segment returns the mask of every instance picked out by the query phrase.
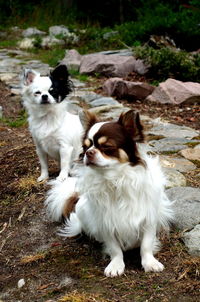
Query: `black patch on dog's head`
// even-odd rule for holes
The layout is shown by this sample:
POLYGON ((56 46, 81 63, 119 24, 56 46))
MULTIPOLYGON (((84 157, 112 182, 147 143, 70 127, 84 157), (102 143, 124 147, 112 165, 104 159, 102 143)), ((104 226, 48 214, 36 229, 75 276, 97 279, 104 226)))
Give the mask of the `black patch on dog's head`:
POLYGON ((61 102, 73 89, 73 86, 72 81, 69 80, 69 74, 66 65, 59 65, 51 72, 50 76, 51 82, 52 80, 52 85, 49 90, 49 92, 54 98, 57 102, 61 102))

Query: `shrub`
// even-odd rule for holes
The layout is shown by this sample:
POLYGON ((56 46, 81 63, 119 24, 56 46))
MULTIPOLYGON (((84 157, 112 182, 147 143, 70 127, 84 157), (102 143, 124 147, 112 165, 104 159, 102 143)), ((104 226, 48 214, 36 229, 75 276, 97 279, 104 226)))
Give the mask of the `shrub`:
POLYGON ((200 54, 194 54, 188 53, 184 51, 178 50, 174 50, 168 47, 164 47, 158 50, 151 48, 153 47, 144 46, 142 47, 134 47, 134 55, 138 58, 142 59, 150 66, 149 70, 148 75, 154 79, 157 79, 161 81, 165 80, 170 77, 178 80, 187 81, 193 81, 200 82, 200 54))

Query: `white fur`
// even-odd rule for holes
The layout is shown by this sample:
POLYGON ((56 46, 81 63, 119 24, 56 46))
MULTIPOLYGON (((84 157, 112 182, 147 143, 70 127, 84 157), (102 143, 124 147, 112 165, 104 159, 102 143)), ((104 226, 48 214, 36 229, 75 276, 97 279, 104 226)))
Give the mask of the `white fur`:
POLYGON ((47 197, 45 201, 46 211, 47 209, 47 214, 51 221, 59 221, 61 220, 63 211, 67 198, 71 197, 75 191, 75 187, 77 179, 78 178, 72 177, 67 177, 62 183, 58 180, 53 180, 48 183, 52 186, 51 188, 47 193, 47 197))
POLYGON ((81 138, 83 130, 78 116, 72 114, 67 111, 67 105, 66 101, 59 103, 57 103, 49 92, 48 92, 51 86, 51 81, 49 77, 43 77, 33 71, 34 75, 33 81, 27 84, 22 86, 22 93, 23 103, 28 113, 29 128, 36 146, 36 150, 38 155, 41 166, 41 174, 37 181, 42 181, 48 179, 49 176, 48 171, 48 165, 47 156, 56 159, 60 164, 60 172, 58 179, 62 181, 67 177, 73 161, 77 159, 81 151, 81 138), (41 104, 41 95, 43 94, 47 95, 48 97, 49 104, 41 104), (37 94, 37 90, 43 93, 42 94, 37 94))
MULTIPOLYGON (((161 228, 167 230, 173 218, 173 213, 171 203, 164 192, 165 178, 161 170, 158 159, 144 154, 140 156, 146 161, 146 167, 139 165, 133 167, 126 163, 115 163, 111 166, 100 167, 92 166, 85 166, 80 169, 80 174, 77 180, 75 191, 80 193, 80 199, 76 205, 75 212, 70 215, 61 234, 66 237, 71 237, 83 232, 104 244, 106 253, 110 256, 111 261, 104 271, 105 275, 112 277, 123 274, 125 266, 123 259, 123 251, 140 246, 142 265, 146 272, 152 271, 157 272, 162 271, 165 267, 152 255, 159 250, 159 242, 157 235, 161 228)), ((53 206, 59 207, 61 213, 63 201, 69 193, 68 188, 62 186, 62 202, 58 197, 56 185, 53 190, 55 196, 48 200, 53 203, 53 206)), ((48 207, 51 213, 51 206, 48 207)))

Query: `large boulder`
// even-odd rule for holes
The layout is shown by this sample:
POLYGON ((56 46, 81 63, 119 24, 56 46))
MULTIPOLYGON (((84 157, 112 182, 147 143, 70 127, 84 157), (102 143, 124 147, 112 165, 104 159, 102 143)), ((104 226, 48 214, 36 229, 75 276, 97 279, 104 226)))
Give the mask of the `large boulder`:
POLYGON ((65 56, 63 60, 59 63, 64 64, 68 67, 69 70, 79 71, 81 60, 82 56, 78 53, 78 51, 74 49, 69 49, 71 50, 66 50, 65 56))
POLYGON ((185 102, 189 103, 200 102, 200 85, 199 83, 189 82, 183 82, 173 79, 169 78, 164 82, 160 83, 158 87, 154 89, 153 93, 152 94, 148 96, 146 100, 151 101, 157 102, 165 104, 165 103, 174 104, 179 104, 185 102))
POLYGON ((123 80, 122 78, 115 77, 109 79, 104 83, 103 88, 104 92, 108 95, 111 96, 115 96, 119 98, 127 97, 130 98, 137 99, 141 100, 146 98, 149 94, 151 94, 154 89, 154 87, 146 83, 142 82, 132 82, 123 80))
POLYGON ((190 229, 194 228, 200 221, 200 190, 199 188, 187 187, 175 187, 167 190, 167 194, 170 200, 174 201, 175 221, 175 226, 179 229, 183 231, 183 230, 190 229))
POLYGON ((145 66, 141 60, 136 60, 134 57, 130 56, 122 56, 113 54, 107 55, 98 53, 94 54, 84 55, 81 60, 80 70, 79 70, 81 74, 95 74, 95 73, 110 77, 122 77, 127 76, 130 72, 134 71, 140 73, 138 74, 143 74, 147 71, 145 66))

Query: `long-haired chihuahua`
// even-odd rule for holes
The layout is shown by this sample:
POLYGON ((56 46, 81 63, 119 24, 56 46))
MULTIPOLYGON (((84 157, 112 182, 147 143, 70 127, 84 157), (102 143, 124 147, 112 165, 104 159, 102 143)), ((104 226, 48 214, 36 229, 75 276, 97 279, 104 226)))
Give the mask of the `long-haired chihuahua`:
POLYGON ((81 151, 81 142, 83 129, 78 116, 70 113, 67 109, 67 102, 65 98, 71 91, 72 87, 67 68, 65 65, 60 65, 51 72, 50 76, 42 76, 34 70, 26 69, 23 74, 22 87, 22 97, 24 106, 28 113, 29 128, 32 135, 33 140, 35 144, 41 167, 41 174, 38 178, 38 182, 48 179, 49 175, 48 170, 48 156, 57 160, 60 164, 60 172, 58 179, 62 181, 67 178, 71 167, 74 160, 78 158, 81 151))
POLYGON ((86 132, 83 138, 83 165, 80 169, 78 178, 72 178, 61 184, 55 182, 48 194, 46 201, 47 211, 52 220, 60 220, 63 215, 65 219, 65 225, 61 232, 64 237, 73 237, 83 232, 103 244, 106 253, 110 256, 111 260, 104 272, 106 276, 114 277, 124 273, 125 266, 122 252, 140 246, 141 262, 145 272, 161 272, 164 268, 163 264, 154 257, 154 253, 159 250, 159 240, 157 235, 161 229, 168 229, 170 224, 173 220, 172 204, 167 197, 164 190, 165 179, 157 157, 152 157, 145 152, 143 126, 140 121, 139 114, 131 110, 121 114, 118 120, 114 122, 100 122, 89 112, 83 113, 81 119, 86 132))

